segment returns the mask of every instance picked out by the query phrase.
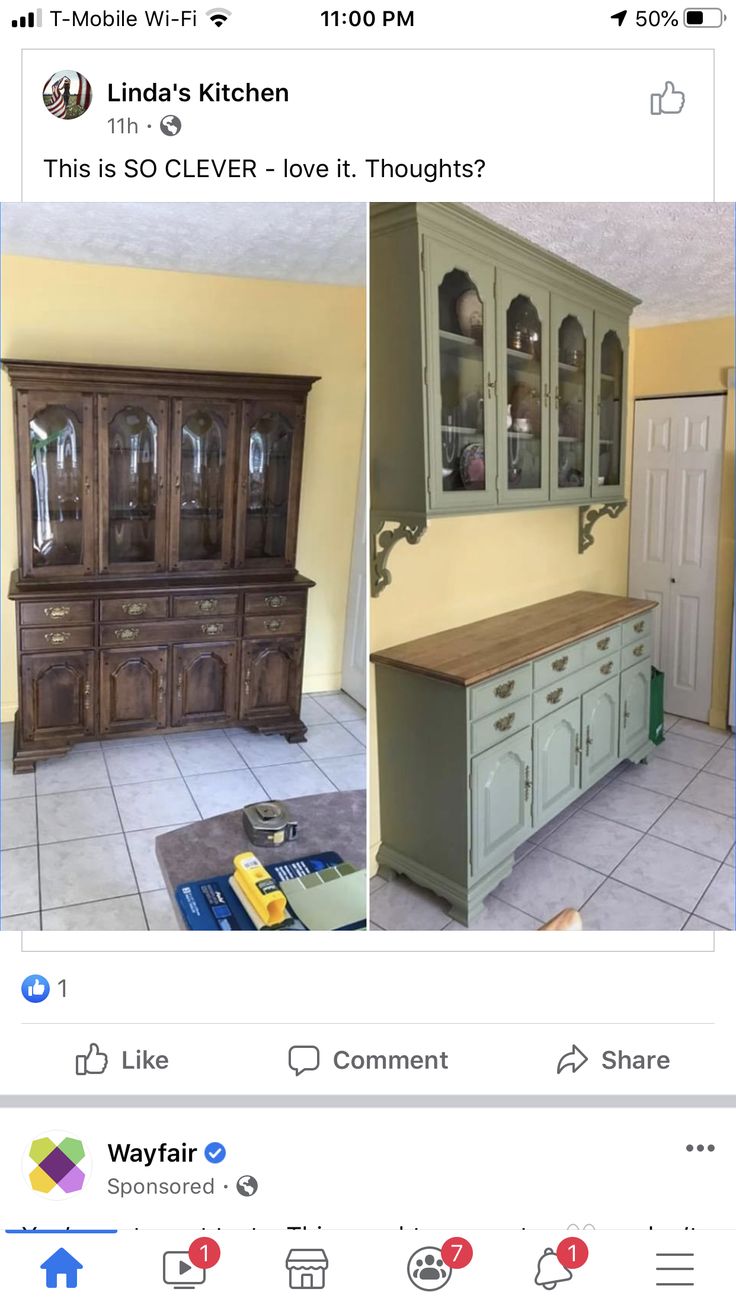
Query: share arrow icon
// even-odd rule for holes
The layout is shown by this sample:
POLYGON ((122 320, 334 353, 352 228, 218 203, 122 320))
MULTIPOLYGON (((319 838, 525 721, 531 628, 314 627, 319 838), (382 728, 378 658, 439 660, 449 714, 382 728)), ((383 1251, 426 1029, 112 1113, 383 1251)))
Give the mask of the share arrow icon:
POLYGON ((565 1053, 560 1059, 557 1066, 557 1073, 558 1075, 568 1068, 574 1073, 581 1069, 588 1062, 588 1057, 574 1044, 571 1050, 565 1053))
POLYGON ((627 11, 623 10, 616 13, 610 16, 612 20, 617 20, 620 28, 621 27, 627 15, 627 11))

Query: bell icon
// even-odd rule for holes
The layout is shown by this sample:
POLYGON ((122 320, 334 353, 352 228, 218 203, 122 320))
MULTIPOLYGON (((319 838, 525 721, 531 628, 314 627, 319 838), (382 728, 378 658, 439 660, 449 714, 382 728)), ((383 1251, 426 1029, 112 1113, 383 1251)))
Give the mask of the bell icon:
POLYGON ((572 1272, 563 1266, 553 1249, 546 1248, 538 1263, 537 1273, 535 1279, 535 1284, 549 1290, 553 1290, 558 1283, 572 1280, 572 1272))

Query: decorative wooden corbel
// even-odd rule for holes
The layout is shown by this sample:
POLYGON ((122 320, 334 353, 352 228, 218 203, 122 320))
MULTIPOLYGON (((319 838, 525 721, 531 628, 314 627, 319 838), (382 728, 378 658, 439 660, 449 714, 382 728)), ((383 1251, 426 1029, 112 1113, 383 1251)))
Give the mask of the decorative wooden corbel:
POLYGON ((604 503, 600 507, 584 506, 579 507, 579 525, 578 552, 581 554, 594 544, 593 533, 593 528, 598 520, 604 517, 617 518, 627 506, 627 499, 613 503, 604 503))
POLYGON ((427 527, 426 519, 419 516, 399 520, 396 527, 386 529, 386 519, 372 515, 371 528, 372 551, 371 566, 371 593, 375 598, 391 583, 392 575, 387 566, 389 556, 395 545, 402 539, 411 545, 417 544, 424 534, 427 527))

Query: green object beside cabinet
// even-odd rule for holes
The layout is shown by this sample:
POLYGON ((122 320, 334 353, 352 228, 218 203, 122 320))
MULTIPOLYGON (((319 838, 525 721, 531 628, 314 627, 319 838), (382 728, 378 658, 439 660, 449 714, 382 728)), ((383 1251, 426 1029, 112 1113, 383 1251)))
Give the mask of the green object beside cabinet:
POLYGON ((483 900, 512 871, 516 848, 625 759, 641 763, 653 748, 649 738, 651 658, 651 601, 577 592, 374 654, 380 773, 381 843, 377 860, 384 873, 402 873, 450 901, 452 915, 467 926, 482 909, 483 900))

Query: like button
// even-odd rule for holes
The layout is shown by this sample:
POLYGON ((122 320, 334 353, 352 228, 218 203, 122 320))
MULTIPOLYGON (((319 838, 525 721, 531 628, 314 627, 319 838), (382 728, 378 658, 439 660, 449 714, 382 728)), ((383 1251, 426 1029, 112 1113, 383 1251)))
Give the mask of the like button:
POLYGON ((76 1059, 76 1072, 77 1076, 90 1075, 99 1075, 105 1072, 108 1064, 108 1056, 102 1051, 96 1043, 91 1043, 87 1054, 77 1054, 76 1059))

